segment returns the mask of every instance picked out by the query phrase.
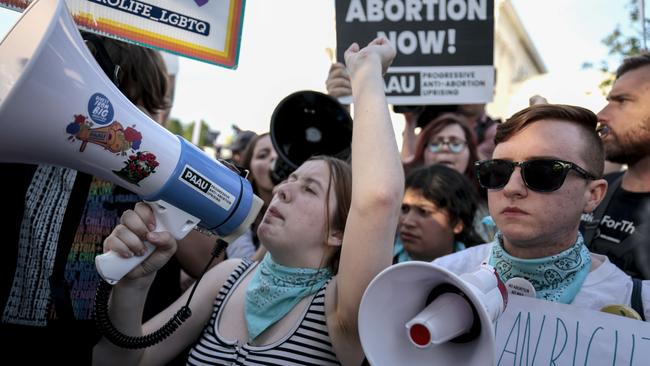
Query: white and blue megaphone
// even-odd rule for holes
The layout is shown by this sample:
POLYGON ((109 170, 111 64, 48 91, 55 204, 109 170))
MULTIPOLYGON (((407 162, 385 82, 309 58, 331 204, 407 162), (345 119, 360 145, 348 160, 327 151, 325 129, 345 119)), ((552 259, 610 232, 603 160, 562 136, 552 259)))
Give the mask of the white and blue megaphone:
POLYGON ((493 365, 496 353, 494 323, 504 310, 507 303, 507 290, 492 267, 485 265, 476 271, 458 276, 443 267, 425 262, 412 261, 394 265, 384 270, 372 280, 365 292, 360 305, 358 322, 361 344, 368 360, 372 366, 393 365, 467 365, 478 366, 493 365))
MULTIPOLYGON (((156 215, 157 231, 169 231, 179 240, 197 226, 214 234, 229 242, 245 231, 256 217, 263 203, 252 191, 251 185, 243 176, 214 160, 181 137, 173 135, 139 110, 110 81, 89 52, 68 11, 63 0, 37 0, 30 5, 0 44, 0 161, 5 162, 58 165, 90 174, 112 182, 137 194, 150 203, 156 215)), ((153 251, 154 246, 149 243, 147 255, 125 259, 112 252, 96 257, 97 270, 104 279, 114 284, 153 251)))

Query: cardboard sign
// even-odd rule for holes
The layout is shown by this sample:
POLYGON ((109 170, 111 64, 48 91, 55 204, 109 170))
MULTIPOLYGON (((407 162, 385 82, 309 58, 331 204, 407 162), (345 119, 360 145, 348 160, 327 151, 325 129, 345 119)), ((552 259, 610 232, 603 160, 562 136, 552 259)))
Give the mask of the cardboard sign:
MULTIPOLYGON (((159 0, 66 0, 66 4, 79 28, 83 30, 192 58, 233 69, 237 67, 245 0, 185 0, 181 1, 159 0)), ((0 6, 20 11, 26 8, 33 0, 0 0, 0 6)))
POLYGON ((499 317, 495 330, 497 342, 496 365, 619 365, 634 366, 648 365, 650 358, 650 323, 574 306, 550 302, 522 296, 510 295, 505 312, 499 317))
POLYGON ((455 104, 484 103, 492 100, 494 84, 493 51, 494 35, 494 0, 451 0, 429 1, 395 0, 336 0, 337 59, 342 62, 344 52, 352 42, 356 42, 362 47, 378 36, 383 36, 391 42, 397 51, 397 56, 385 76, 385 88, 389 103, 398 105, 411 104, 455 104))

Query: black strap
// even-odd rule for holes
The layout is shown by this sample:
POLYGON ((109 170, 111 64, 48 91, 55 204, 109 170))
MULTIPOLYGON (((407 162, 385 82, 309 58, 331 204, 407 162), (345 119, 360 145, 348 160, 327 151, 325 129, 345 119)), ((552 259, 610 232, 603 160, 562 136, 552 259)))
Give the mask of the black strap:
POLYGON ((603 200, 593 213, 592 221, 584 225, 584 229, 583 236, 585 244, 589 247, 593 239, 598 236, 597 234, 599 231, 598 227, 599 227, 602 217, 606 210, 615 192, 621 184, 623 175, 621 175, 609 184, 606 195, 603 200))
POLYGON ((642 280, 638 278, 632 278, 633 282, 633 288, 631 300, 631 305, 634 310, 640 315, 642 320, 645 321, 643 301, 642 300, 642 280))

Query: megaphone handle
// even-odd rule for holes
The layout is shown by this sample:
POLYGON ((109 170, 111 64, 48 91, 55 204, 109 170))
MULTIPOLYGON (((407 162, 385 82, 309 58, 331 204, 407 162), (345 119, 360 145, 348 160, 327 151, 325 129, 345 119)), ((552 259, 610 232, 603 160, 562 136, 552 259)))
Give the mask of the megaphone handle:
MULTIPOLYGON (((156 221, 156 225, 154 232, 168 231, 178 240, 183 238, 198 224, 199 219, 187 213, 164 201, 160 200, 153 202, 147 202, 153 210, 156 221)), ((125 258, 112 251, 110 251, 95 258, 95 262, 97 270, 102 278, 107 282, 111 284, 115 284, 135 267, 143 261, 155 250, 155 246, 145 241, 146 252, 142 255, 125 258)))

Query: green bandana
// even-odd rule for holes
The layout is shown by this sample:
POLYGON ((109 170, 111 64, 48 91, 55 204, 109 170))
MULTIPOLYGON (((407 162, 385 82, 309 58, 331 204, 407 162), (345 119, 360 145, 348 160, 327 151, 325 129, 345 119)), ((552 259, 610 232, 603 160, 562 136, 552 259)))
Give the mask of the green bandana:
POLYGON ((590 270, 591 264, 590 254, 584 243, 582 236, 579 232, 575 244, 561 253, 548 257, 533 259, 522 259, 511 256, 502 248, 502 234, 497 231, 488 263, 495 268, 504 283, 512 278, 519 277, 528 280, 535 289, 537 298, 567 304, 571 303, 579 291, 590 270))
POLYGON ((271 256, 268 252, 260 263, 247 287, 245 303, 245 317, 250 340, 254 339, 266 329, 283 317, 302 299, 315 293, 323 287, 332 275, 330 269, 293 268, 280 265, 273 261, 271 256))

